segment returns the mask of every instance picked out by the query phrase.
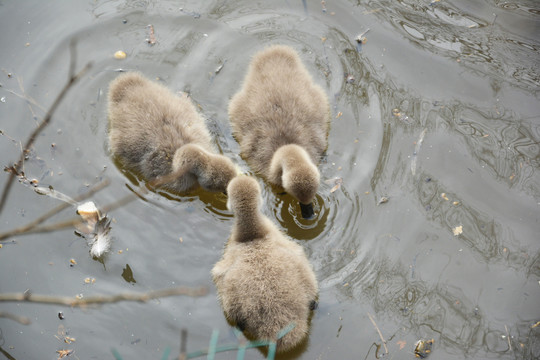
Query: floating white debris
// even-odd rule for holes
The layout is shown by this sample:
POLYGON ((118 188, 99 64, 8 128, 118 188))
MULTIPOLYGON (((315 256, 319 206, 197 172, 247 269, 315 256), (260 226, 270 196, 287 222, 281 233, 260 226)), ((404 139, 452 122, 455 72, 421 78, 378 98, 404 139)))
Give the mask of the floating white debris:
POLYGON ((426 127, 421 133, 416 143, 411 162, 411 170, 413 177, 416 173, 417 159, 419 151, 420 151, 423 141, 427 131, 426 127))
POLYGON ((110 250, 111 244, 111 239, 109 235, 110 229, 110 219, 104 217, 97 222, 95 229, 95 231, 91 245, 92 245, 90 252, 93 257, 99 257, 110 250))
POLYGON ((463 226, 461 225, 459 226, 455 226, 457 227, 453 228, 453 232, 454 236, 457 236, 463 233, 463 226))
POLYGON ((87 202, 82 204, 77 207, 77 212, 82 218, 82 219, 88 223, 93 226, 94 225, 99 221, 101 217, 99 211, 94 202, 90 201, 87 202))

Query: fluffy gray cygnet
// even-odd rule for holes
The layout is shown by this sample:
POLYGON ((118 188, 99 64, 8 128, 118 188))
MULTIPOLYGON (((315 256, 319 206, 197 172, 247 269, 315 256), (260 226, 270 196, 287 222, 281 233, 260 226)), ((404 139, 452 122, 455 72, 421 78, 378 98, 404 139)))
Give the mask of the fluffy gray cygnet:
POLYGON ((311 204, 319 187, 320 175, 317 165, 327 146, 327 136, 329 127, 330 111, 328 98, 320 86, 316 85, 294 49, 281 45, 275 45, 262 50, 253 57, 241 89, 230 101, 228 112, 234 135, 240 145, 242 156, 253 169, 272 183, 282 187, 289 193, 299 200, 303 210, 314 212, 306 206, 311 204))
POLYGON ((185 96, 177 96, 164 86, 149 80, 139 73, 131 72, 120 76, 111 82, 108 97, 108 115, 110 123, 109 141, 111 151, 124 166, 139 173, 148 180, 154 180, 167 176, 162 187, 178 192, 185 192, 200 186, 209 191, 225 191, 229 182, 237 173, 237 169, 230 159, 216 152, 204 120, 199 114, 190 99, 185 96))
POLYGON ((315 308, 318 289, 316 277, 302 247, 285 236, 272 221, 262 214, 260 208, 262 201, 259 184, 253 177, 239 176, 232 180, 228 187, 228 206, 234 214, 235 220, 230 237, 226 245, 222 259, 214 265, 212 275, 223 310, 227 319, 246 332, 246 336, 261 340, 275 341, 278 332, 290 325, 294 325, 293 329, 283 337, 277 341, 277 351, 285 351, 293 348, 304 340, 308 332, 310 311, 315 308))

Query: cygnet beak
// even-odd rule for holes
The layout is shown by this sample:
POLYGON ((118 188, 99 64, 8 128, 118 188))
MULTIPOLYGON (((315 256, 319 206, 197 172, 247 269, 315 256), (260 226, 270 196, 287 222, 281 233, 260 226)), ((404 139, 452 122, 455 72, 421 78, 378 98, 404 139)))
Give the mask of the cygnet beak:
POLYGON ((300 203, 301 213, 303 218, 309 220, 313 219, 314 215, 313 205, 312 203, 306 204, 300 203))

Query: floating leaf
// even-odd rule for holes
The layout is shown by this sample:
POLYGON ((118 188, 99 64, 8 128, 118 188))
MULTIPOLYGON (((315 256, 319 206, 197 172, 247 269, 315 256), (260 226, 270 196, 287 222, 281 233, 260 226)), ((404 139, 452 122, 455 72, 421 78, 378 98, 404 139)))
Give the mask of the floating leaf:
POLYGON ((338 190, 341 186, 343 182, 343 179, 341 178, 333 178, 335 179, 328 180, 328 182, 332 182, 333 181, 335 185, 334 185, 330 191, 330 193, 332 193, 338 190))
POLYGON ((68 350, 59 350, 55 351, 59 354, 59 359, 61 359, 72 354, 74 350, 70 349, 68 350))

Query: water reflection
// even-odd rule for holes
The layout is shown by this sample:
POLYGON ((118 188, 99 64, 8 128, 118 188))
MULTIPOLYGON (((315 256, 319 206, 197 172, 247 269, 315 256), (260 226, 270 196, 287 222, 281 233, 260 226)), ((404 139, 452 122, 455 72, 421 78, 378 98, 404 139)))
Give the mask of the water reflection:
POLYGON ((121 277, 127 282, 131 284, 135 284, 136 282, 135 278, 134 277, 133 272, 129 264, 126 264, 125 268, 122 269, 122 272, 121 277))
MULTIPOLYGON (((484 9, 483 14, 489 14, 490 18, 478 18, 469 14, 455 4, 445 1, 419 4, 409 0, 395 2, 396 6, 388 7, 385 1, 370 1, 366 7, 365 2, 358 2, 358 6, 363 7, 368 10, 386 9, 373 12, 384 21, 394 25, 396 31, 420 48, 455 60, 472 70, 477 71, 490 77, 509 82, 513 85, 528 90, 537 91, 540 84, 540 74, 538 70, 538 45, 529 40, 537 29, 536 25, 532 24, 524 29, 532 31, 519 34, 513 26, 514 32, 509 32, 505 21, 492 16, 494 12, 484 9), (511 77, 500 75, 512 73, 511 77)), ((498 4, 504 7, 507 3, 498 4)))

